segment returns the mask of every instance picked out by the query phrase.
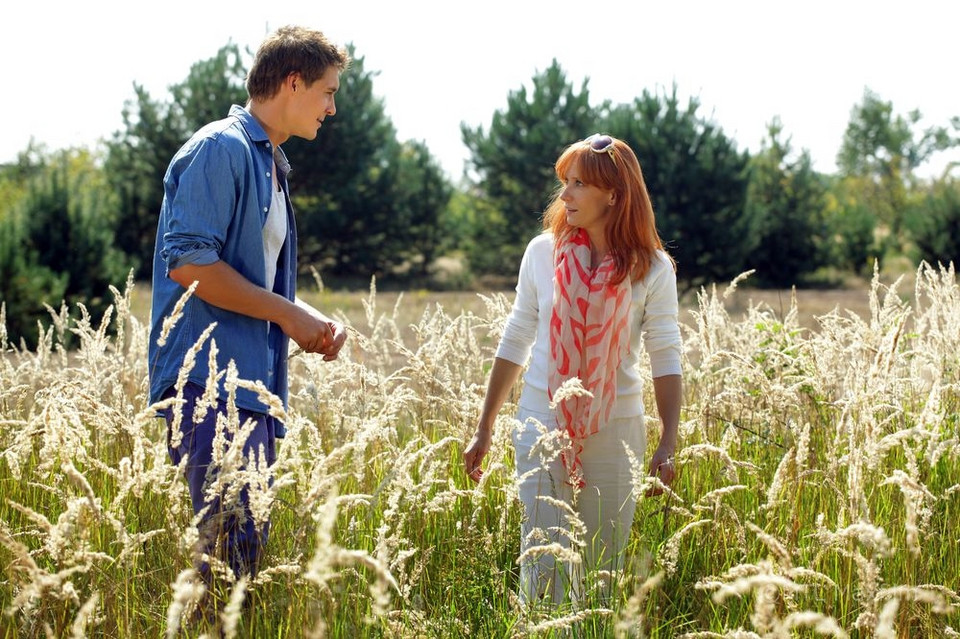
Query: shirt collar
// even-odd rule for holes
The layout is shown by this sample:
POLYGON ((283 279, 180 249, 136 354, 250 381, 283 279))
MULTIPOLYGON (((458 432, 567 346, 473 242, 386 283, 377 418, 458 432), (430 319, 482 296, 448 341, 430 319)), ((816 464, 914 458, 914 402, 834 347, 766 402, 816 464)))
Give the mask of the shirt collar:
MULTIPOLYGON (((235 104, 230 107, 229 115, 236 117, 244 128, 247 134, 253 142, 270 144, 269 138, 259 121, 244 107, 235 104)), ((279 171, 284 176, 288 175, 291 169, 291 166, 282 149, 278 146, 274 146, 272 155, 279 171)))
POLYGON ((267 134, 257 119, 244 107, 235 104, 230 107, 229 115, 237 118, 241 123, 250 139, 255 142, 260 142, 269 141, 267 134))

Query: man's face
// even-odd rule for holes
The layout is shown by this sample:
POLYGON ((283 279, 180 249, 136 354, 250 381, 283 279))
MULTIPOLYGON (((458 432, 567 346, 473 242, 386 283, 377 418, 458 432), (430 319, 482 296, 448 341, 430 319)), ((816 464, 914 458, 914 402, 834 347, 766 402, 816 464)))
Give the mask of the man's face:
POLYGON ((294 81, 295 89, 292 94, 289 119, 291 126, 290 134, 309 140, 315 139, 324 119, 328 116, 333 116, 336 112, 335 95, 340 86, 339 69, 332 66, 325 71, 323 76, 308 86, 299 78, 294 81))

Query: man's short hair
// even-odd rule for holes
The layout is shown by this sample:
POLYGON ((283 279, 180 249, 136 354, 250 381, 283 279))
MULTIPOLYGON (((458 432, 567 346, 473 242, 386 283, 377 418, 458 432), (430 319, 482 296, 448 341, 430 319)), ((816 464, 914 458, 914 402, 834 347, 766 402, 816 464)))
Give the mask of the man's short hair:
POLYGON ((261 100, 270 98, 276 95, 282 84, 291 73, 299 73, 308 86, 323 76, 332 65, 342 72, 348 68, 350 61, 349 53, 343 48, 335 45, 320 31, 298 26, 284 26, 277 30, 263 41, 257 51, 253 63, 246 80, 246 88, 251 99, 261 100))

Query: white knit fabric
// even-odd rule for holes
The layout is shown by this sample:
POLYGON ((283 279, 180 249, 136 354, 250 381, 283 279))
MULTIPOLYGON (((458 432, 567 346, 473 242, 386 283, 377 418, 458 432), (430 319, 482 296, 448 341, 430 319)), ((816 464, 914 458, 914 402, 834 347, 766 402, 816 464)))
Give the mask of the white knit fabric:
MULTIPOLYGON (((643 414, 643 380, 638 366, 641 343, 648 354, 653 377, 681 374, 681 339, 678 323, 678 303, 675 270, 665 254, 659 253, 646 277, 633 285, 630 321, 632 325, 629 352, 622 362, 618 372, 617 400, 610 417, 637 417, 643 414)), ((524 390, 520 405, 542 412, 548 411, 547 388, 547 360, 549 356, 549 323, 553 300, 553 234, 545 233, 539 235, 529 243, 521 263, 513 308, 507 320, 496 356, 521 365, 530 362, 524 377, 524 390)))

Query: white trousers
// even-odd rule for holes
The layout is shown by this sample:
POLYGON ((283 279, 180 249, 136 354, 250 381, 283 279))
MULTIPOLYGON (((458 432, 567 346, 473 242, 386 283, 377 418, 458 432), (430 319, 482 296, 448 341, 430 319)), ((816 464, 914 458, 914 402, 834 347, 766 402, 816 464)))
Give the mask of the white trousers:
POLYGON ((559 453, 561 448, 553 412, 540 412, 520 407, 517 417, 519 423, 513 435, 516 457, 519 496, 524 507, 524 519, 521 527, 520 598, 526 603, 576 601, 581 599, 584 572, 621 570, 636 508, 630 461, 624 448, 631 450, 642 468, 646 443, 642 417, 613 419, 584 441, 581 457, 585 486, 575 495, 559 453))

